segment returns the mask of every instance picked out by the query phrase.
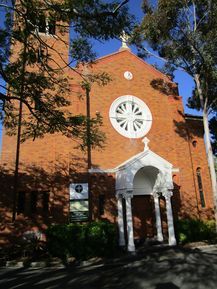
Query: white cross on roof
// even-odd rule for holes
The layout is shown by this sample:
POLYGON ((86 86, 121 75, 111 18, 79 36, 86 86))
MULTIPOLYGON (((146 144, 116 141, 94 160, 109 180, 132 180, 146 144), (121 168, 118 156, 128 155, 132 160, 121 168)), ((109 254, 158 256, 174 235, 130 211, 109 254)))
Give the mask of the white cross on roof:
POLYGON ((149 150, 148 143, 151 141, 146 137, 142 139, 142 141, 144 144, 144 151, 149 150))
POLYGON ((130 36, 126 34, 126 33, 124 30, 120 36, 120 38, 122 42, 122 47, 120 48, 128 48, 129 49, 128 45, 127 44, 129 40, 130 36))

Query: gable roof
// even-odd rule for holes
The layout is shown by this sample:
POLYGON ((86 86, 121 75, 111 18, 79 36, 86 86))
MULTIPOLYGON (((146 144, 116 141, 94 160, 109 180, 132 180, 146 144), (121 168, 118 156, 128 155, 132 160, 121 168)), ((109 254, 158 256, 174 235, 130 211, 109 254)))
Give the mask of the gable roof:
POLYGON ((113 53, 103 56, 97 59, 96 58, 95 64, 103 62, 107 60, 111 61, 115 61, 116 60, 116 56, 124 55, 128 56, 127 55, 132 57, 136 59, 134 60, 140 63, 145 66, 146 69, 150 71, 150 72, 155 74, 159 76, 157 77, 163 78, 168 81, 168 82, 173 83, 173 81, 171 81, 170 77, 158 70, 153 66, 150 64, 149 64, 139 57, 133 53, 129 50, 128 49, 124 49, 124 50, 117 51, 113 53))

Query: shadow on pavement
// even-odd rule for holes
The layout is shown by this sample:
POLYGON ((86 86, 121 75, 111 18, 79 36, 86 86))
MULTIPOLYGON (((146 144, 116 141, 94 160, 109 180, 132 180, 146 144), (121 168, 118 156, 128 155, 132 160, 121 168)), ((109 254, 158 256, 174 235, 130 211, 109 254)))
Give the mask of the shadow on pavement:
POLYGON ((181 287, 178 287, 172 283, 160 283, 156 285, 156 289, 178 289, 181 287))
POLYGON ((127 289, 188 289, 203 288, 216 289, 217 279, 217 249, 212 252, 204 252, 197 250, 189 250, 177 248, 149 252, 144 252, 135 256, 130 256, 108 261, 100 264, 100 263, 87 266, 64 268, 57 268, 35 269, 26 268, 18 269, 0 269, 0 288, 9 289, 20 288, 61 289, 69 288, 78 289, 127 289))

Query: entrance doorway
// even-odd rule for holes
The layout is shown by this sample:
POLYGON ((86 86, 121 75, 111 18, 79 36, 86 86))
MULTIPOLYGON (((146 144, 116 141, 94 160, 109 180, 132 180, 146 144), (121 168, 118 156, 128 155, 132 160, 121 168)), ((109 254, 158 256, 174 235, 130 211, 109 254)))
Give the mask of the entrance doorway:
POLYGON ((153 197, 150 195, 137 195, 132 198, 132 209, 133 221, 134 239, 139 242, 148 239, 152 238, 156 235, 155 222, 155 217, 154 206, 153 197))

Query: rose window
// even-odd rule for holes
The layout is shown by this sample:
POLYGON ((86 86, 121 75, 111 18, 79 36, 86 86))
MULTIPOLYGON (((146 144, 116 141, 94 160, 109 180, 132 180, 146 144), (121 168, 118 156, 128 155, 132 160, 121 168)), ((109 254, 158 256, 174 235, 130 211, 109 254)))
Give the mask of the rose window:
POLYGON ((147 134, 151 127, 152 121, 152 116, 150 111, 146 104, 141 100, 134 96, 126 95, 127 96, 122 96, 116 99, 112 104, 110 110, 110 120, 114 128, 122 135, 129 138, 138 138, 142 137, 147 134))

